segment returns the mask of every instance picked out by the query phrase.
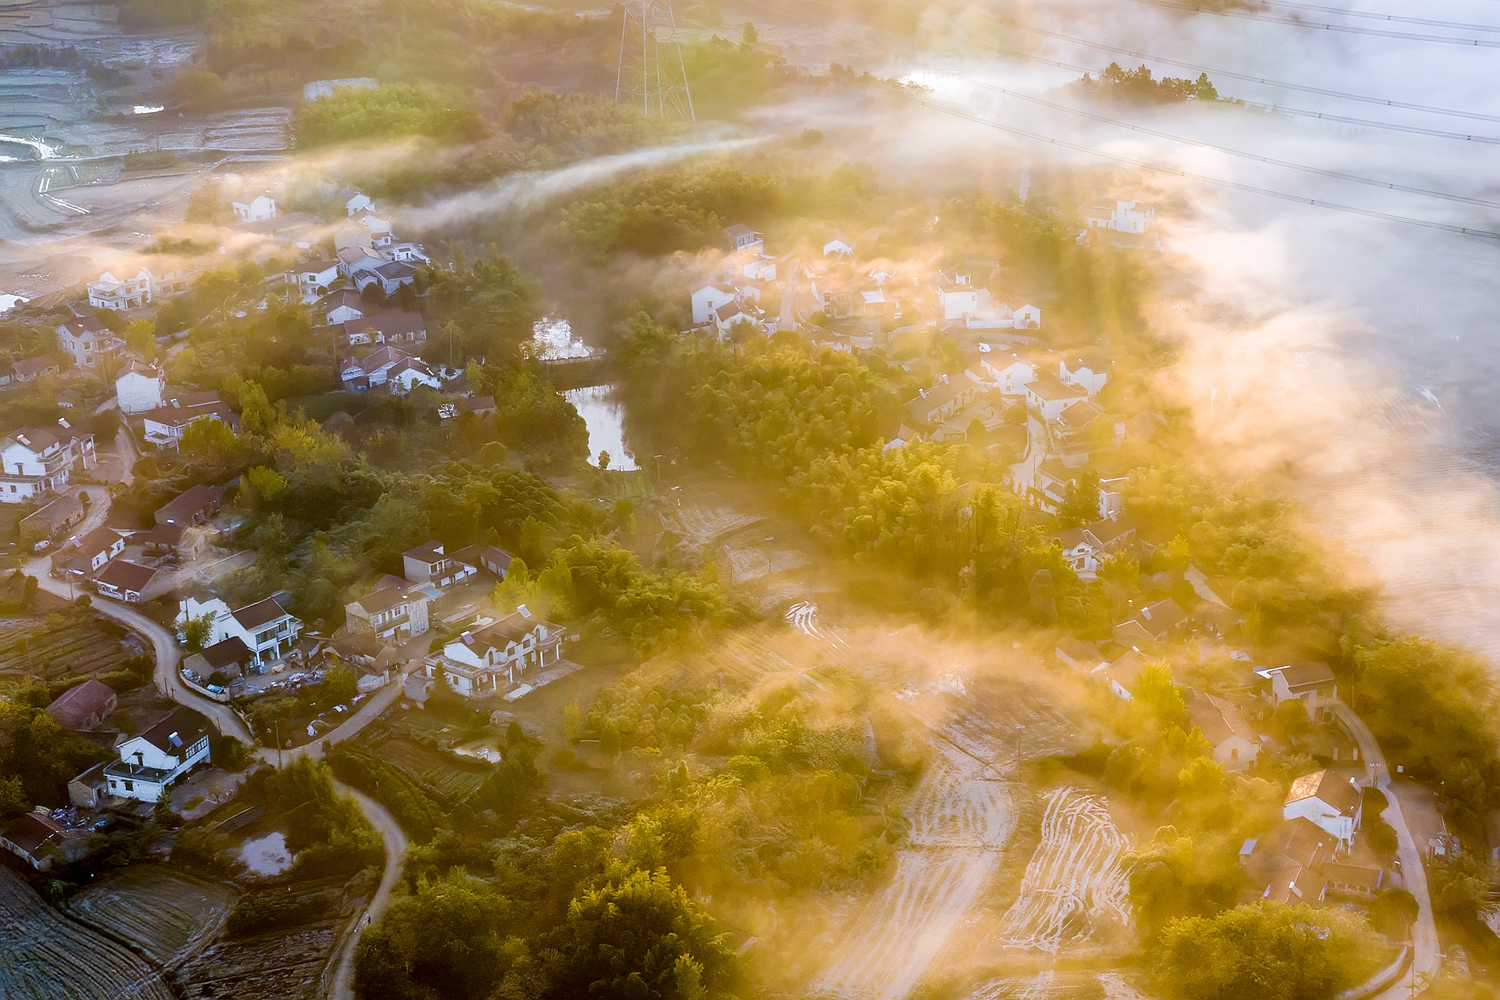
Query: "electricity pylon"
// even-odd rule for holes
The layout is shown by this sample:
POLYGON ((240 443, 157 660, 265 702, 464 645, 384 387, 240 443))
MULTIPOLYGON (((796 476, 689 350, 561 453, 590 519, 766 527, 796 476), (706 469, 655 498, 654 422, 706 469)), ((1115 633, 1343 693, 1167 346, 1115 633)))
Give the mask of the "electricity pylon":
POLYGON ((628 100, 640 106, 646 117, 686 119, 696 124, 689 85, 670 0, 625 0, 617 75, 616 100, 628 100), (636 52, 638 41, 641 60, 640 68, 632 67, 627 80, 627 55, 636 52))

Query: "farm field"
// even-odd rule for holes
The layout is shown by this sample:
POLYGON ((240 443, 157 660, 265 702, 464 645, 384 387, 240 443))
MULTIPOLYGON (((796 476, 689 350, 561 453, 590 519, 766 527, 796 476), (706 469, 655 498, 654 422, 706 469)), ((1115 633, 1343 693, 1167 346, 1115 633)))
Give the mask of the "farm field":
POLYGON ((1072 788, 1059 788, 1048 794, 1040 841, 1027 867, 1018 898, 1005 916, 999 939, 1004 945, 1056 954, 1061 946, 1088 938, 1097 926, 1107 922, 1128 926, 1130 915, 1127 878, 1120 862, 1121 854, 1130 847, 1128 838, 1117 828, 1101 799, 1072 788))
POLYGON ((68 902, 67 913, 81 922, 126 940, 154 961, 164 965, 172 964, 200 942, 215 936, 227 917, 237 892, 225 885, 209 883, 156 866, 135 866, 90 887, 68 902))
POLYGON ((47 616, 16 616, 0 618, 0 675, 34 675, 50 682, 71 677, 92 676, 119 669, 124 662, 141 651, 126 629, 91 612, 71 607, 47 616))
POLYGON ((466 767, 448 759, 445 755, 399 736, 395 736, 369 744, 371 752, 398 767, 410 776, 437 793, 450 803, 460 802, 477 789, 491 769, 489 765, 475 759, 473 767, 466 767))
POLYGON ((10 1000, 54 1000, 64 997, 74 1000, 174 1000, 172 992, 154 970, 127 949, 60 915, 44 903, 19 875, 0 866, 0 974, 0 996, 10 1000))

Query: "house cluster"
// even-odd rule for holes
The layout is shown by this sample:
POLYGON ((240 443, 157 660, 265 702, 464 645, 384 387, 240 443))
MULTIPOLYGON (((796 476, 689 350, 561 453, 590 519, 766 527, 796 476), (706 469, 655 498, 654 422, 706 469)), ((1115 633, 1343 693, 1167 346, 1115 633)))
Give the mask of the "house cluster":
POLYGON ((238 415, 213 391, 190 392, 168 387, 163 370, 130 358, 116 373, 115 380, 117 406, 126 419, 142 428, 146 442, 159 450, 177 450, 188 428, 199 421, 218 420, 237 432, 239 424, 238 415))
MULTIPOLYGON (((225 491, 222 487, 197 485, 174 498, 154 513, 155 526, 147 530, 122 531, 102 526, 68 539, 53 555, 50 572, 54 577, 70 581, 107 598, 136 604, 145 601, 163 567, 193 545, 186 533, 218 512, 225 491)), ((83 518, 77 500, 63 496, 35 513, 32 517, 47 515, 57 506, 57 518, 74 523, 83 518)))
POLYGON ((297 647, 301 637, 302 622, 286 608, 291 602, 283 595, 274 595, 234 610, 219 597, 201 601, 190 597, 180 601, 176 624, 181 639, 189 621, 206 621, 208 634, 203 642, 203 655, 206 662, 221 662, 222 667, 232 663, 237 671, 229 679, 245 674, 261 674, 282 661, 297 647))
POLYGON ((403 578, 388 574, 378 579, 369 593, 345 605, 346 623, 333 637, 326 651, 357 672, 362 691, 388 682, 391 670, 403 663, 422 662, 428 650, 424 646, 414 655, 400 647, 428 633, 433 614, 433 604, 448 590, 484 576, 503 580, 513 558, 498 546, 478 543, 449 553, 443 543, 432 541, 403 552, 403 578))
POLYGON ((178 782, 195 770, 209 765, 213 729, 206 718, 186 708, 173 707, 133 734, 112 728, 118 698, 112 689, 98 680, 89 680, 63 691, 45 710, 62 727, 113 749, 114 759, 92 767, 69 780, 67 805, 38 806, 34 811, 14 818, 0 828, 0 846, 34 869, 47 872, 57 863, 73 861, 84 855, 101 813, 140 819, 178 782))

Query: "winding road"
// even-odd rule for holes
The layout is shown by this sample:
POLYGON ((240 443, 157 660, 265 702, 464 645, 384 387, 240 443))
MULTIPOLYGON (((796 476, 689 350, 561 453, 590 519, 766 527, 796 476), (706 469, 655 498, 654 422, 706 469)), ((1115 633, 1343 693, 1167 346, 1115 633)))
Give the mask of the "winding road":
POLYGON ((1422 855, 1411 834, 1399 799, 1391 788, 1389 770, 1378 742, 1369 728, 1353 710, 1341 702, 1334 702, 1334 710, 1340 721, 1359 745, 1369 777, 1390 803, 1384 814, 1396 832, 1404 886, 1416 899, 1419 906, 1418 918, 1412 928, 1413 964, 1414 975, 1403 976, 1401 981, 1376 995, 1372 1000, 1408 1000, 1424 990, 1440 971, 1442 960, 1422 855))
MULTIPOLYGON (((155 653, 155 686, 166 697, 211 719, 221 734, 234 736, 251 747, 257 744, 242 717, 233 708, 200 695, 182 683, 179 672, 180 653, 174 633, 126 604, 91 594, 92 606, 100 613, 151 639, 155 653)), ((340 782, 334 782, 338 790, 353 797, 385 844, 386 860, 379 887, 362 913, 355 914, 350 923, 355 932, 347 934, 340 950, 329 996, 332 1000, 353 1000, 353 963, 360 930, 382 917, 398 878, 408 841, 394 817, 374 800, 340 782)), ((323 748, 353 736, 382 715, 403 692, 403 679, 400 674, 343 723, 316 742, 280 752, 282 760, 293 760, 305 755, 319 760, 323 755, 323 748)), ((38 580, 39 589, 68 601, 73 596, 68 585, 50 576, 50 556, 41 556, 25 564, 24 572, 38 580)), ((103 523, 109 504, 96 504, 80 533, 103 523)), ((259 759, 275 765, 278 755, 276 749, 261 747, 255 752, 259 759)))

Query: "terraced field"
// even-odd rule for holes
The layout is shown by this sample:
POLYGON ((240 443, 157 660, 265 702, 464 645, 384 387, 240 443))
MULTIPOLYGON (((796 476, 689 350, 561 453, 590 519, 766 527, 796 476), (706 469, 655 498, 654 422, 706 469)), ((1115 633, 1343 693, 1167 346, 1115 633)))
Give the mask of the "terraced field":
POLYGON ((173 994, 158 974, 132 952, 85 927, 68 920, 46 905, 20 876, 0 866, 0 996, 10 1000, 174 1000, 173 994))
POLYGON ((373 752, 429 786, 451 802, 455 803, 465 798, 478 788, 490 770, 488 766, 476 762, 475 768, 465 768, 450 761, 441 754, 415 743, 399 738, 382 741, 373 752))
POLYGON ((90 887, 67 903, 67 913, 81 922, 124 939, 154 961, 166 965, 185 956, 198 943, 216 934, 226 919, 237 893, 226 885, 205 882, 156 866, 135 866, 90 887))
POLYGON ((127 641, 128 631, 119 625, 89 613, 70 609, 60 613, 61 623, 35 617, 14 617, 0 619, 0 675, 35 675, 50 681, 64 678, 98 674, 117 669, 140 650, 127 641))

